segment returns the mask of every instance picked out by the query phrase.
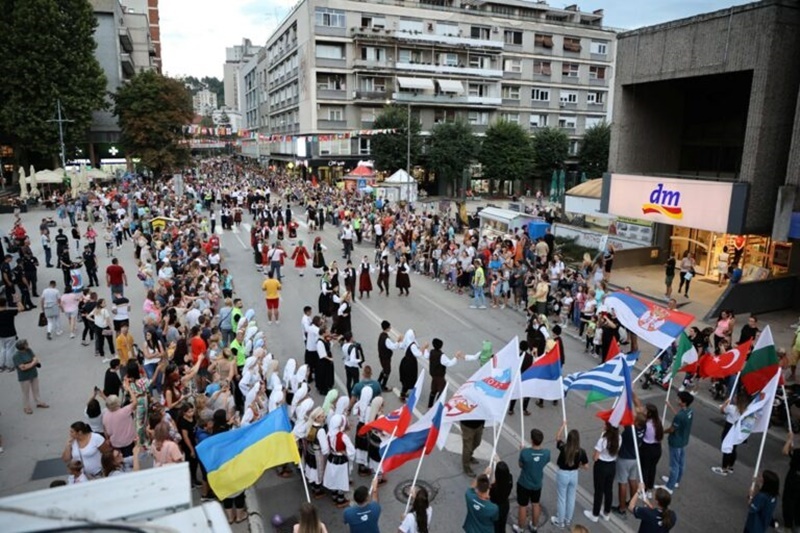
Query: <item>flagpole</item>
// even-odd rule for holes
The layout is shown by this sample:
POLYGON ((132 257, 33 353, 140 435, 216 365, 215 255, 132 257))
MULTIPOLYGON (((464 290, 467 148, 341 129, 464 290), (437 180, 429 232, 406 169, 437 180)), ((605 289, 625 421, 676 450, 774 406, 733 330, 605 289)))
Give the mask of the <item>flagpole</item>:
MULTIPOLYGON (((500 425, 499 430, 495 432, 493 447, 492 451, 489 465, 491 470, 494 465, 494 459, 500 435, 501 435, 504 421, 506 415, 508 411, 513 391, 509 391, 504 408, 503 413, 503 418, 499 421, 500 425)), ((517 375, 520 373, 519 364, 516 371, 517 375)))
MULTIPOLYGON (((731 388, 728 402, 734 401, 733 400, 738 383, 741 375, 741 371, 736 374, 735 380, 731 388)), ((790 420, 790 417, 789 419, 786 420, 790 420)), ((785 395, 785 390, 784 393, 785 395)))
POLYGON ((381 455, 381 459, 375 473, 375 476, 372 483, 370 487, 370 495, 373 489, 371 488, 375 486, 375 482, 378 478, 381 472, 383 463, 387 453, 388 453, 391 444, 394 439, 397 430, 397 426, 395 426, 390 436, 383 454, 381 455))
POLYGON ((788 432, 793 435, 792 425, 791 421, 792 421, 789 403, 787 394, 785 390, 785 386, 781 384, 781 389, 783 394, 784 400, 784 406, 786 411, 788 432))
POLYGON ((665 353, 666 349, 662 349, 644 368, 636 377, 632 382, 635 383, 644 376, 644 375, 649 369, 651 367, 659 360, 664 353, 665 353))
MULTIPOLYGON (((749 494, 752 496, 757 480, 762 458, 769 427, 768 423, 763 432, 756 463, 753 477, 749 491, 749 494)), ((769 410, 768 419, 771 418, 772 412, 774 405, 774 394, 772 400, 769 404, 769 410)), ((790 428, 789 430, 791 433, 791 418, 787 422, 790 428)), ((782 372, 779 368, 776 374, 782 372)))
POLYGON ((666 413, 668 405, 670 393, 671 393, 672 388, 674 380, 674 376, 670 379, 665 400, 665 404, 662 415, 662 426, 665 424, 666 420, 666 413))
POLYGON ((518 372, 518 377, 517 382, 519 387, 520 395, 519 401, 520 401, 519 409, 520 429, 520 433, 521 445, 524 446, 525 432, 523 412, 524 410, 524 400, 522 392, 521 372, 518 372))
MULTIPOLYGON (((635 423, 631 426, 632 436, 634 440, 634 446, 635 454, 637 465, 638 473, 640 482, 644 483, 643 473, 641 463, 639 447, 636 432, 636 427, 635 423)), ((646 492, 643 496, 645 501, 647 501, 646 492)))
POLYGON ((568 433, 567 420, 565 401, 564 387, 563 382, 563 376, 559 378, 561 387, 561 398, 562 416, 562 420, 564 424, 564 429, 565 433, 568 433))
POLYGON ((404 516, 408 513, 412 498, 412 492, 416 484, 423 460, 425 456, 425 449, 423 449, 423 453, 420 457, 411 486, 409 490, 409 496, 405 507, 404 516))
POLYGON ((305 463, 304 458, 305 451, 303 449, 303 454, 301 458, 300 464, 300 468, 302 479, 307 500, 308 503, 311 503, 311 500, 306 477, 304 470, 305 463))

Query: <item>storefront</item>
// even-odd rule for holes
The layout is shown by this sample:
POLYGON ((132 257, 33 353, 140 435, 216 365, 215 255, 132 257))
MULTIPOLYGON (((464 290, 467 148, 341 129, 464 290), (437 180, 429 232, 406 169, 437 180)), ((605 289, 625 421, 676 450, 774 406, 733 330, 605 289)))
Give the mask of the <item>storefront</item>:
POLYGON ((679 260, 687 250, 694 255, 697 265, 695 269, 698 276, 716 280, 719 274, 720 256, 727 246, 729 268, 742 268, 742 281, 760 280, 788 272, 791 253, 791 243, 774 241, 768 236, 743 234, 744 215, 747 204, 747 184, 731 182, 614 174, 604 178, 611 182, 605 187, 600 209, 610 215, 646 221, 654 224, 653 245, 674 251, 679 260))

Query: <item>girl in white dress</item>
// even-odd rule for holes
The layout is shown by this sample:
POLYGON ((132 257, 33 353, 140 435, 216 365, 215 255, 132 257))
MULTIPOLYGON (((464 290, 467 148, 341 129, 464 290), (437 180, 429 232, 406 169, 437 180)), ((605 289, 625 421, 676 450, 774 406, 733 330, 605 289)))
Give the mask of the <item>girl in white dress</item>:
POLYGON ((329 450, 323 478, 323 486, 330 492, 334 502, 339 508, 349 506, 349 500, 344 495, 350 491, 349 480, 350 462, 355 458, 355 448, 346 433, 346 417, 337 413, 331 419, 329 426, 329 433, 327 438, 329 450))

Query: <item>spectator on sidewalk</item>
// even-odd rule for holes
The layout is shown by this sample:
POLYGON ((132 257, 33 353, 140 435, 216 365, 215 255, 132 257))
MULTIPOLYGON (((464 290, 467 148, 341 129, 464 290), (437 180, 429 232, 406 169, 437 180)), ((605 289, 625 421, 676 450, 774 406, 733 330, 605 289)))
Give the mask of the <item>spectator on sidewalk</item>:
POLYGON ((122 408, 119 396, 113 395, 105 397, 106 409, 102 416, 103 431, 111 447, 116 450, 119 450, 125 458, 132 456, 136 438, 135 424, 133 418, 133 412, 134 404, 130 403, 122 408))
POLYGON ((48 340, 52 340, 52 334, 56 332, 57 336, 62 334, 60 319, 60 304, 61 294, 56 287, 56 282, 51 280, 48 287, 42 291, 42 295, 40 301, 42 310, 47 320, 46 331, 48 340))
POLYGON ((112 295, 112 298, 115 294, 124 295, 124 289, 128 284, 127 277, 123 267, 120 266, 118 258, 114 257, 112 260, 112 264, 107 267, 106 272, 106 281, 112 295))
POLYGON ((24 412, 29 415, 33 413, 31 405, 32 398, 37 408, 47 408, 50 406, 41 400, 39 391, 38 370, 41 366, 37 356, 32 351, 29 346, 28 341, 24 339, 19 339, 16 344, 16 352, 13 357, 13 362, 17 371, 17 375, 22 391, 24 412))
POLYGON ((13 357, 16 350, 17 334, 15 323, 15 318, 19 312, 23 310, 21 302, 17 302, 16 307, 13 301, 9 302, 5 297, 0 296, 0 372, 13 372, 15 367, 13 357))
POLYGON ((675 416, 670 427, 663 431, 670 436, 668 438, 670 471, 668 476, 662 476, 662 480, 667 484, 663 486, 670 494, 678 487, 684 473, 685 461, 685 451, 689 441, 693 420, 693 411, 690 407, 695 397, 691 393, 684 391, 678 393, 678 400, 679 410, 675 409, 668 401, 666 405, 674 412, 675 416))

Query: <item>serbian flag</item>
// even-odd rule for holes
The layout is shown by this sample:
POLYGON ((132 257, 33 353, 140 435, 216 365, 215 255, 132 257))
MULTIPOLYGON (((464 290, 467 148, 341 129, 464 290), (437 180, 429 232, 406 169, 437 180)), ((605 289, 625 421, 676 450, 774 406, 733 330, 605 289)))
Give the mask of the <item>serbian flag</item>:
POLYGON ((555 343, 552 349, 534 361, 532 365, 522 373, 520 378, 521 386, 516 387, 512 395, 512 399, 517 399, 530 397, 546 400, 558 400, 562 398, 563 391, 559 344, 555 343))
POLYGON ((377 418, 372 422, 366 424, 359 430, 358 434, 363 436, 371 430, 378 430, 390 434, 394 432, 396 436, 403 436, 408 429, 412 419, 412 414, 421 393, 424 382, 424 372, 421 372, 414 387, 409 393, 404 405, 381 417, 377 418))
POLYGON ((632 426, 635 421, 633 394, 630 371, 628 364, 621 364, 622 371, 623 385, 619 400, 614 407, 610 410, 598 412, 597 416, 606 421, 611 425, 618 428, 624 426, 632 426))
POLYGON ((701 377, 708 378, 724 378, 739 373, 744 368, 747 356, 750 351, 752 340, 749 340, 720 355, 715 355, 707 354, 700 358, 699 365, 699 372, 701 377))
POLYGON ((647 342, 659 348, 664 349, 670 346, 675 339, 694 321, 695 316, 678 311, 672 311, 653 302, 637 297, 630 293, 621 291, 608 294, 604 299, 604 303, 607 307, 615 312, 617 318, 625 328, 647 342))
MULTIPOLYGON (((780 367, 778 358, 770 327, 766 326, 763 332, 759 335, 752 352, 746 362, 742 370, 741 381, 748 393, 753 394, 763 389, 774 376, 780 367)), ((783 385, 782 375, 778 384, 783 385)))
POLYGON ((390 439, 380 447, 380 452, 383 462, 381 470, 385 474, 401 466, 405 463, 431 453, 435 446, 438 439, 443 417, 446 388, 441 394, 437 402, 425 415, 407 429, 404 435, 390 439))

